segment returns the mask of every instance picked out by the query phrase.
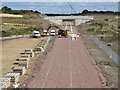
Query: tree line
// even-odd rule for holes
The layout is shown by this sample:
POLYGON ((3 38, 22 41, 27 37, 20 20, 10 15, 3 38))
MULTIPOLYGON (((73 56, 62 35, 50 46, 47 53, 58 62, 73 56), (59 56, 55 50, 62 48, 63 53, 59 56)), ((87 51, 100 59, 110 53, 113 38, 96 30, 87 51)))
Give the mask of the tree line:
POLYGON ((13 9, 6 7, 8 6, 5 6, 1 8, 0 11, 0 12, 5 13, 14 14, 18 15, 16 14, 21 14, 21 15, 29 13, 33 13, 42 14, 38 11, 28 10, 11 10, 13 9))
POLYGON ((45 15, 52 16, 67 16, 74 15, 72 16, 83 15, 87 15, 100 14, 120 14, 120 12, 108 11, 95 11, 97 10, 93 11, 89 11, 87 9, 83 10, 81 13, 77 13, 67 14, 47 14, 45 15))
MULTIPOLYGON (((66 16, 75 15, 73 16, 80 15, 87 15, 100 14, 120 14, 120 12, 108 11, 95 11, 97 10, 93 11, 89 11, 86 9, 84 10, 80 13, 64 14, 56 14, 52 13, 48 14, 48 13, 45 15, 50 16, 66 16)), ((13 9, 6 7, 8 6, 5 6, 1 8, 0 11, 0 12, 4 13, 15 14, 21 14, 34 13, 40 14, 42 13, 38 11, 28 10, 11 10, 13 9)))

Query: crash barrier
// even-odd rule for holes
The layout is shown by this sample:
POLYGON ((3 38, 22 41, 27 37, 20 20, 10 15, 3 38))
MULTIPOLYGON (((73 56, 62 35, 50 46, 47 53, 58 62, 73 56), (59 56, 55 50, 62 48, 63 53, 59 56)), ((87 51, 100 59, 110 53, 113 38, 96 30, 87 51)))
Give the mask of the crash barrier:
POLYGON ((0 90, 2 90, 4 88, 8 88, 10 85, 10 78, 0 78, 0 90))
POLYGON ((30 34, 26 35, 21 35, 15 36, 17 35, 9 37, 4 37, 0 38, 0 42, 2 40, 7 40, 20 38, 25 37, 30 37, 32 35, 30 34))
POLYGON ((12 67, 13 72, 10 72, 6 74, 2 77, 7 78, 9 79, 4 82, 6 83, 2 83, 2 85, 0 81, 0 90, 3 88, 8 88, 6 87, 10 86, 10 84, 11 82, 14 88, 14 84, 16 84, 19 80, 20 75, 25 75, 27 70, 29 67, 29 61, 30 61, 32 57, 34 57, 36 53, 35 54, 36 51, 40 51, 38 52, 37 53, 42 52, 44 52, 48 42, 49 42, 50 38, 51 37, 47 37, 42 40, 40 42, 34 50, 32 49, 25 49, 24 52, 20 53, 20 58, 16 59, 15 63, 14 61, 15 66, 12 67))
POLYGON ((89 38, 95 42, 108 56, 118 65, 120 64, 119 61, 120 56, 117 54, 110 48, 97 38, 98 37, 93 36, 89 36, 89 38))

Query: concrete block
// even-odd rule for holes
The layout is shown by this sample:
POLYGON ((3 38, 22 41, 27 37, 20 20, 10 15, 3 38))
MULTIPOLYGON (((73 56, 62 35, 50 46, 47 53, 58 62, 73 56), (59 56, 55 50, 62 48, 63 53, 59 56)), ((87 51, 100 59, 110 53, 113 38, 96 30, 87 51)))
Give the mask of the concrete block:
POLYGON ((47 44, 40 44, 37 46, 42 46, 47 44))
POLYGON ((45 45, 40 46, 44 49, 45 49, 45 45))
POLYGON ((8 88, 10 85, 10 78, 0 78, 0 90, 5 89, 3 88, 8 88))
POLYGON ((17 66, 12 68, 14 73, 20 73, 20 75, 24 75, 26 72, 26 68, 25 67, 17 66))
POLYGON ((26 68, 27 70, 29 62, 25 61, 20 61, 19 60, 18 65, 26 68))
POLYGON ((30 57, 34 57, 35 53, 33 52, 25 52, 21 53, 21 55, 28 54, 26 55, 30 55, 30 57))
POLYGON ((27 58, 30 59, 30 54, 23 54, 19 57, 23 58, 27 58))
POLYGON ((33 52, 26 52, 26 54, 30 54, 30 57, 34 57, 35 55, 35 53, 33 52))
POLYGON ((71 40, 77 40, 77 37, 71 37, 71 40))
POLYGON ((42 47, 43 46, 38 46, 34 49, 39 52, 44 52, 44 46, 42 47))
POLYGON ((33 52, 33 50, 31 49, 25 49, 25 53, 28 52, 33 52))
POLYGON ((12 82, 17 83, 19 80, 20 73, 8 73, 3 76, 6 78, 10 78, 10 82, 12 82))
POLYGON ((46 51, 41 47, 40 46, 41 52, 42 52, 46 51))
POLYGON ((41 50, 41 48, 40 47, 36 47, 35 50, 40 52, 41 50))
POLYGON ((23 59, 23 57, 16 60, 21 61, 29 61, 30 59, 31 58, 26 58, 24 57, 23 59))

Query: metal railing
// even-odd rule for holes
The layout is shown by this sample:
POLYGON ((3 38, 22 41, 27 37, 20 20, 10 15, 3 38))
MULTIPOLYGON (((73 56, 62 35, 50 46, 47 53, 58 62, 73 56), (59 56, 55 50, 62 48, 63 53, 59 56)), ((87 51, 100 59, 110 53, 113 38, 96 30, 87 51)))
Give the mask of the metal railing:
POLYGON ((95 42, 108 56, 118 65, 120 64, 119 61, 120 56, 116 53, 110 48, 101 41, 99 40, 100 39, 94 36, 89 36, 89 38, 95 42))

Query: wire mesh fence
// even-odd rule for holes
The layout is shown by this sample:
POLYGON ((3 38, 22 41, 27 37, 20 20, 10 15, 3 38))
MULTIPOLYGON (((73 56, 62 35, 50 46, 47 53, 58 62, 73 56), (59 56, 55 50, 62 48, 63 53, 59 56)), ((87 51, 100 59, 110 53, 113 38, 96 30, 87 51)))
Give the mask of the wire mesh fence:
POLYGON ((119 60, 120 56, 116 53, 110 48, 101 41, 99 40, 100 39, 94 36, 89 36, 89 38, 95 42, 108 56, 118 65, 120 65, 120 61, 119 60))

